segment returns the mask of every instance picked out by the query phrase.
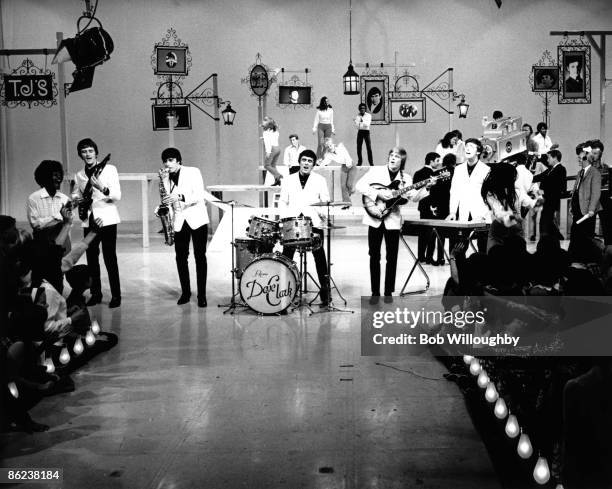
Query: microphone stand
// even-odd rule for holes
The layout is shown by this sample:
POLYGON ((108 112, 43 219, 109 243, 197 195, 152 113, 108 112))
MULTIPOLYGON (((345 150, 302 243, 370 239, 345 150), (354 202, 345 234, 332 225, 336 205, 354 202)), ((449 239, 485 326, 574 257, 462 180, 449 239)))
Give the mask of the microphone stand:
POLYGON ((235 276, 236 272, 235 256, 234 227, 234 208, 237 202, 233 201, 229 201, 224 203, 231 205, 231 246, 232 252, 231 259, 232 257, 231 280, 231 298, 229 303, 225 304, 219 304, 218 307, 223 307, 227 308, 223 312, 224 315, 229 312, 234 315, 234 310, 238 307, 248 307, 241 302, 237 302, 236 299, 238 292, 236 292, 235 276))

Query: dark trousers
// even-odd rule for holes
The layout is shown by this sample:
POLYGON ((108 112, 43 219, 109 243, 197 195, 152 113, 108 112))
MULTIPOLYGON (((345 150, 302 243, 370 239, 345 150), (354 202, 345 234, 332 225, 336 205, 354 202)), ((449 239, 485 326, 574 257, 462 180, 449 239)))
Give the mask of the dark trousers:
MULTIPOLYGON (((435 246, 435 236, 432 229, 428 227, 424 227, 419 231, 418 238, 418 260, 422 262, 427 261, 433 261, 433 254, 435 246)), ((420 211, 420 219, 428 219, 433 218, 431 212, 427 211, 420 211)))
POLYGON ((189 248, 190 240, 193 239, 193 247, 196 266, 198 298, 198 300, 206 300, 207 264, 206 251, 208 232, 208 225, 203 225, 195 229, 191 228, 185 220, 180 231, 176 232, 174 236, 175 244, 175 256, 182 294, 187 295, 191 294, 190 277, 188 264, 189 248))
POLYGON ((582 261, 583 258, 586 258, 585 252, 591 248, 590 244, 594 238, 595 232, 596 217, 594 216, 585 220, 584 222, 577 224, 578 220, 584 216, 579 213, 574 215, 570 233, 570 244, 569 242, 568 252, 572 258, 578 261, 582 261))
POLYGON ((358 161, 357 166, 362 166, 362 145, 365 140, 365 142, 369 165, 373 167, 373 159, 371 145, 370 132, 369 130, 359 129, 357 135, 357 149, 358 161))
POLYGON ((605 246, 612 245, 612 199, 608 197, 609 198, 602 198, 600 202, 601 202, 603 208, 599 215, 604 241, 605 246))
POLYGON ((372 295, 380 295, 380 266, 381 254, 380 252, 383 238, 384 238, 386 247, 386 264, 384 294, 388 295, 392 294, 395 288, 395 282, 399 242, 400 234, 400 230, 387 230, 383 221, 380 227, 376 228, 370 226, 368 229, 368 242, 370 261, 370 267, 371 289, 372 295))
MULTIPOLYGON (((330 297, 329 290, 330 292, 330 288, 327 266, 327 261, 323 246, 315 250, 312 250, 312 254, 314 259, 318 278, 321 285, 320 296, 322 302, 328 302, 330 297)), ((292 261, 296 250, 296 246, 284 246, 282 254, 292 261)), ((313 228, 313 234, 319 235, 320 243, 324 243, 322 230, 317 228, 313 228)))
POLYGON ((544 205, 541 212, 539 229, 540 231, 540 237, 548 235, 552 236, 560 240, 564 238, 563 237, 558 226, 558 210, 555 210, 555 208, 544 205))
MULTIPOLYGON (((86 253, 88 269, 92 279, 92 284, 90 290, 92 295, 101 295, 101 284, 99 258, 100 246, 101 242, 104 261, 108 276, 112 297, 121 298, 121 290, 116 251, 117 225, 113 225, 105 226, 98 229, 96 236, 87 249, 86 253)), ((84 235, 89 234, 91 228, 84 228, 84 235)))

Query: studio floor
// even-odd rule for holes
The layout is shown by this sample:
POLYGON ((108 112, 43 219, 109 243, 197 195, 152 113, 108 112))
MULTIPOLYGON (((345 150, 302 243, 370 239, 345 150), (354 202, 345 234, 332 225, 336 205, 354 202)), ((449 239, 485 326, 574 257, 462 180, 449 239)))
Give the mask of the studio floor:
MULTIPOLYGON (((177 306, 178 284, 173 252, 157 235, 148 250, 141 248, 140 239, 121 237, 117 243, 124 301, 120 309, 108 310, 108 287, 103 270, 104 303, 92 309, 103 329, 119 335, 119 344, 73 374, 76 391, 44 399, 31 413, 35 420, 52 426, 48 432, 33 434, 13 433, 0 435, 2 467, 62 467, 64 488, 412 488, 500 488, 484 445, 474 429, 458 387, 441 377, 445 370, 429 353, 416 357, 361 357, 360 352, 360 296, 369 294, 367 239, 363 236, 341 236, 333 241, 333 277, 354 313, 326 313, 309 316, 306 310, 283 316, 259 316, 247 311, 224 315, 218 304, 229 301, 231 278, 223 252, 209 252, 208 309, 198 308, 194 297, 189 305, 177 306)), ((428 294, 440 294, 450 269, 426 265, 432 284, 428 294)), ((413 262, 408 253, 401 248, 397 282, 398 292, 413 262)), ((425 284, 421 277, 415 278, 414 287, 425 284)))

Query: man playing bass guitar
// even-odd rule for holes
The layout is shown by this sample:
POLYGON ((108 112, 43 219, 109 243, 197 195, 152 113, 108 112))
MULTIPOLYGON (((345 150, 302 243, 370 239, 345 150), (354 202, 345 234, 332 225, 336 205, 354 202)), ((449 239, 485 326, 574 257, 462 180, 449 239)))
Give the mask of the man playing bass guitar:
MULTIPOLYGON (((380 264, 381 256, 380 251, 383 238, 385 239, 386 249, 386 265, 384 291, 384 296, 391 296, 395 288, 395 282, 399 241, 402 221, 399 206, 409 200, 416 202, 428 195, 429 191, 424 187, 419 190, 410 190, 403 195, 406 199, 382 212, 380 219, 367 210, 364 216, 363 223, 368 225, 368 244, 370 260, 370 273, 372 298, 380 296, 380 264)), ((407 157, 406 149, 399 147, 394 147, 389 152, 387 166, 374 166, 356 183, 356 190, 372 201, 389 201, 396 198, 391 188, 377 188, 375 187, 389 186, 392 182, 399 181, 397 190, 412 185, 412 177, 403 171, 407 157)))
POLYGON ((88 138, 80 141, 77 145, 77 152, 85 165, 84 169, 78 172, 75 177, 75 187, 72 197, 75 201, 85 203, 89 200, 87 194, 91 193, 91 205, 87 208, 83 208, 83 203, 79 210, 85 237, 94 225, 99 227, 96 237, 89 246, 86 253, 89 272, 92 278, 91 297, 86 305, 90 306, 101 303, 102 297, 99 260, 100 242, 102 246, 102 251, 111 289, 111 299, 109 303, 109 308, 119 307, 121 303, 121 293, 116 251, 117 225, 120 219, 116 204, 121 198, 121 191, 118 174, 116 167, 106 163, 106 159, 101 163, 97 162, 98 150, 96 143, 88 138))

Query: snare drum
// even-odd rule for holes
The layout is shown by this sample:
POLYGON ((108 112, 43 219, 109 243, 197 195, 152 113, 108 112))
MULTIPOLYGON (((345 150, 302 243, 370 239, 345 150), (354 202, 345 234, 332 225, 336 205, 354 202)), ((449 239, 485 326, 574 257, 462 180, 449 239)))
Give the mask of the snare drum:
POLYGON ((272 245, 256 240, 248 238, 236 238, 234 244, 236 256, 235 269, 235 274, 236 278, 240 278, 245 268, 257 257, 265 253, 270 253, 272 250, 272 245))
POLYGON ((278 236, 279 230, 278 222, 273 220, 266 219, 258 216, 252 216, 249 220, 249 226, 247 229, 247 236, 256 240, 267 242, 275 242, 278 236))
POLYGON ((298 217, 289 217, 280 220, 280 229, 281 243, 285 246, 307 246, 311 244, 313 236, 312 229, 312 218, 305 216, 298 217))
POLYGON ((299 285, 297 264, 280 253, 270 253, 261 256, 253 260, 244 270, 240 278, 239 288, 242 299, 250 308, 259 313, 266 314, 280 313, 290 306, 296 296, 299 285))

